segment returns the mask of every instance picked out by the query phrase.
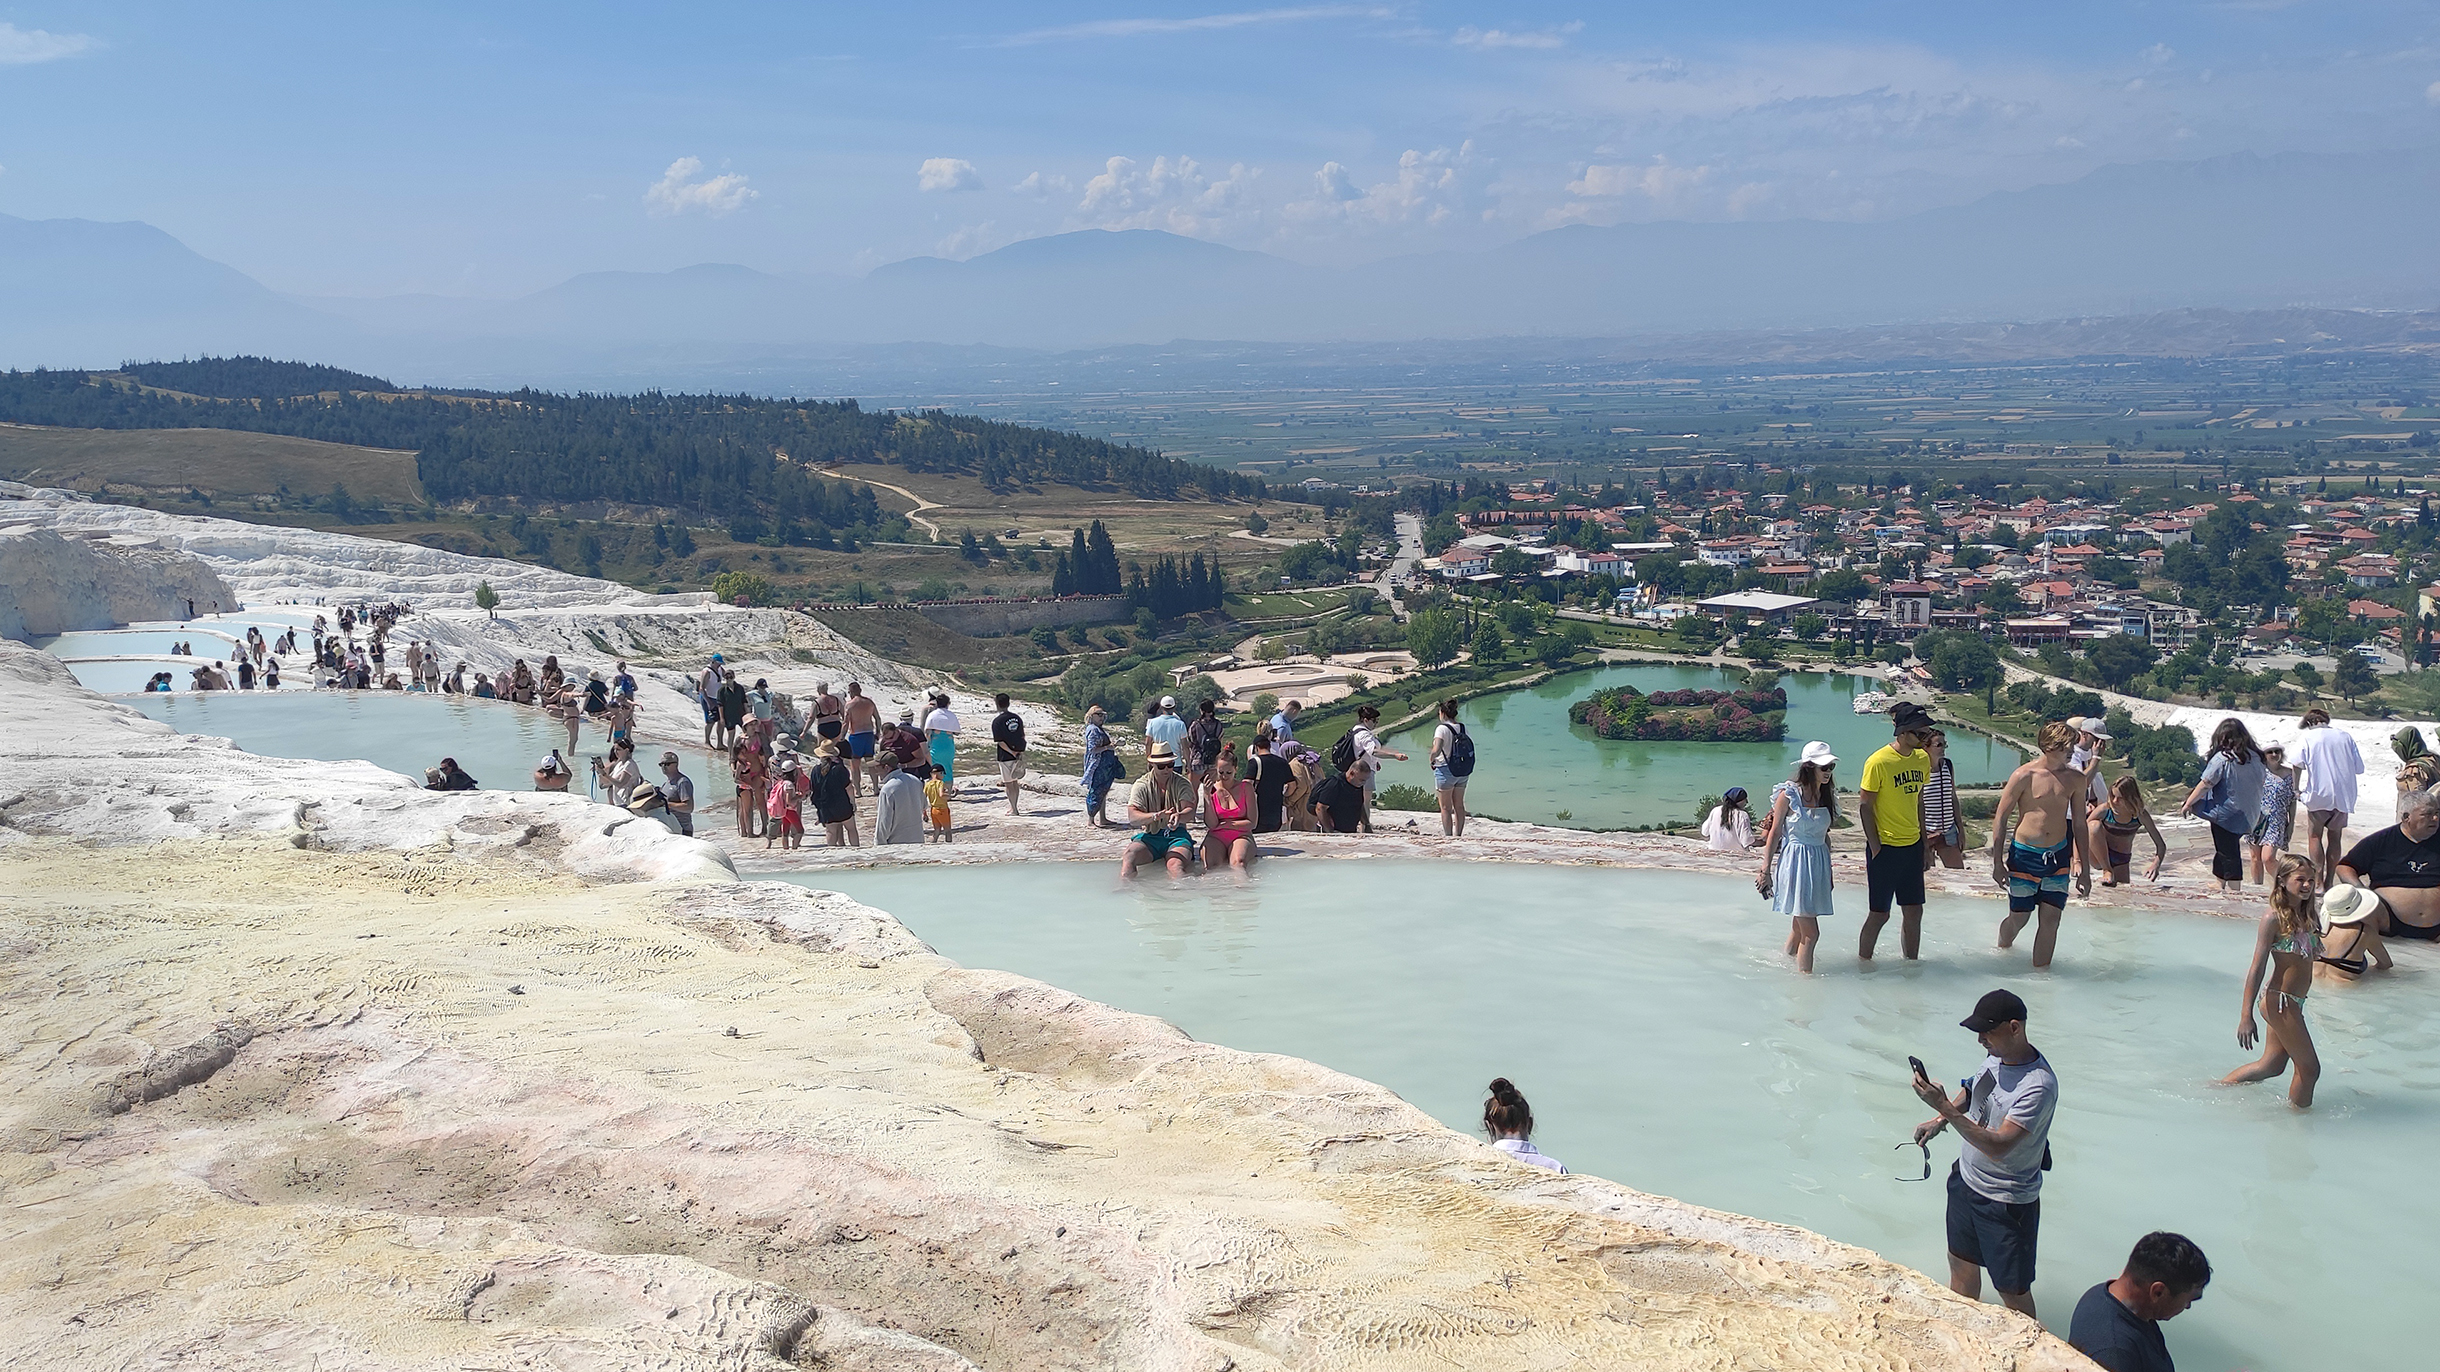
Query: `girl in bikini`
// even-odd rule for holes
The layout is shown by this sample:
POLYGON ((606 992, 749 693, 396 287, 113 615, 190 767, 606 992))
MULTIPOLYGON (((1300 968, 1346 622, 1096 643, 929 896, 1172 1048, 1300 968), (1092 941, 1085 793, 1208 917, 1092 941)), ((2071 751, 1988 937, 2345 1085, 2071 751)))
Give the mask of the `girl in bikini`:
POLYGON ((1210 824, 1205 845, 1204 862, 1206 871, 1219 870, 1223 859, 1241 881, 1246 877, 1248 867, 1256 855, 1252 833, 1256 814, 1253 784, 1239 779, 1239 768, 1234 743, 1225 744, 1216 762, 1216 778, 1209 793, 1210 824))
POLYGON ((2131 773, 2122 776, 2113 784, 2108 801, 2096 817, 2104 836, 2106 849, 2105 886, 2131 885, 2129 872, 2135 834, 2148 832, 2157 849, 2146 875, 2146 881, 2157 881, 2166 850, 2166 844, 2144 802, 2138 780, 2131 773))
POLYGON ((2245 980, 2237 1037, 2240 1048, 2253 1049, 2257 1038, 2255 1015, 2257 1000, 2268 1033, 2261 1058, 2224 1076, 2222 1085, 2272 1080, 2294 1067, 2288 1095, 2294 1108, 2310 1108, 2321 1065, 2302 1010, 2322 947, 2316 920, 2317 866, 2305 857, 2290 854, 2279 861, 2268 909, 2259 921, 2255 950, 2245 980))

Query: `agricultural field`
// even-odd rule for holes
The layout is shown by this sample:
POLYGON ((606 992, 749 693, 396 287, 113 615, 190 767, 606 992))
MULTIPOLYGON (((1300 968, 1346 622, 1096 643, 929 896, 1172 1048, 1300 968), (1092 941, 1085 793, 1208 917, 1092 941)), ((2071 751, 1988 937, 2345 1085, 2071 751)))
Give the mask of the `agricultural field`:
POLYGON ((285 493, 323 497, 340 484, 357 500, 417 504, 423 500, 414 453, 223 429, 74 429, 0 423, 0 479, 91 492, 178 495, 193 491, 238 508, 222 512, 241 519, 255 497, 275 498, 285 493))

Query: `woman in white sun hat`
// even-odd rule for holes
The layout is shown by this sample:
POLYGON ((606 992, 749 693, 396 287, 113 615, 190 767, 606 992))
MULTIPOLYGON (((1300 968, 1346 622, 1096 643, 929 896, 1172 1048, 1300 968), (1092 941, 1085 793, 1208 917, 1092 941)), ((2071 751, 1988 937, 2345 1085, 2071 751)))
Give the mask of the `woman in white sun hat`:
POLYGON ((2357 981, 2369 970, 2389 970, 2393 964, 2378 928, 2383 906, 2377 894, 2367 887, 2343 884, 2332 887, 2320 903, 2319 916, 2323 944, 2313 970, 2319 980, 2344 984, 2357 981))
POLYGON ((1817 918, 1833 914, 1831 861, 1827 835, 1836 815, 1835 756, 1824 742, 1808 741, 1790 780, 1774 788, 1766 845, 1756 882, 1758 892, 1772 899, 1774 910, 1791 918, 1791 929, 1784 951, 1797 959, 1800 971, 1810 974, 1820 933, 1817 918))

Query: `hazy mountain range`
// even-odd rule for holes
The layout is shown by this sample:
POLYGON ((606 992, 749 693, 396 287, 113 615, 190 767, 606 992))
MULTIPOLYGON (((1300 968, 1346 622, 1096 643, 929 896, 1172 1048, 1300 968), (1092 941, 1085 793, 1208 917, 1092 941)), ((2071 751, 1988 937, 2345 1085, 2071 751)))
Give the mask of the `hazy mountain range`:
POLYGON ((1382 345, 1421 340, 1677 337, 1675 347, 1707 355, 1940 356, 1950 352, 2185 353, 2317 346, 2302 334, 2357 347, 2415 341, 2431 322, 2251 322, 2215 311, 2430 308, 2440 304, 2440 153, 2380 157, 2253 156, 2105 168, 2083 178, 1884 222, 1679 222, 1553 229, 1483 253, 1434 253, 1333 270, 1154 231, 1089 231, 1029 240, 963 262, 916 257, 857 278, 784 276, 713 263, 665 273, 591 272, 519 299, 487 301, 418 296, 348 301, 287 297, 143 224, 0 218, 0 365, 109 366, 126 359, 245 351, 308 358, 436 384, 729 385, 762 391, 825 360, 889 353, 916 367, 965 367, 1002 351, 1102 349, 1186 339, 1382 345), (1972 322, 2064 320, 2069 324, 1972 328, 1972 322), (1769 343, 1743 335, 1826 330, 1769 343))

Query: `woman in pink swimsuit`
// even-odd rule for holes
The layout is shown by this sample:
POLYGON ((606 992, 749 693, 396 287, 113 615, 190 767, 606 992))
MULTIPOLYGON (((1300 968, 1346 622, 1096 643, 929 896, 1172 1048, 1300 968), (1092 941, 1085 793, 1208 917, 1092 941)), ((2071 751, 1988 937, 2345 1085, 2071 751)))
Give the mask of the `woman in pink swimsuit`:
POLYGON ((1206 871, 1218 870, 1224 860, 1241 880, 1256 855, 1252 832, 1255 819, 1255 802, 1251 783, 1239 779, 1239 765, 1234 743, 1225 744, 1216 764, 1216 775, 1209 794, 1210 823, 1205 844, 1204 863, 1206 871))

